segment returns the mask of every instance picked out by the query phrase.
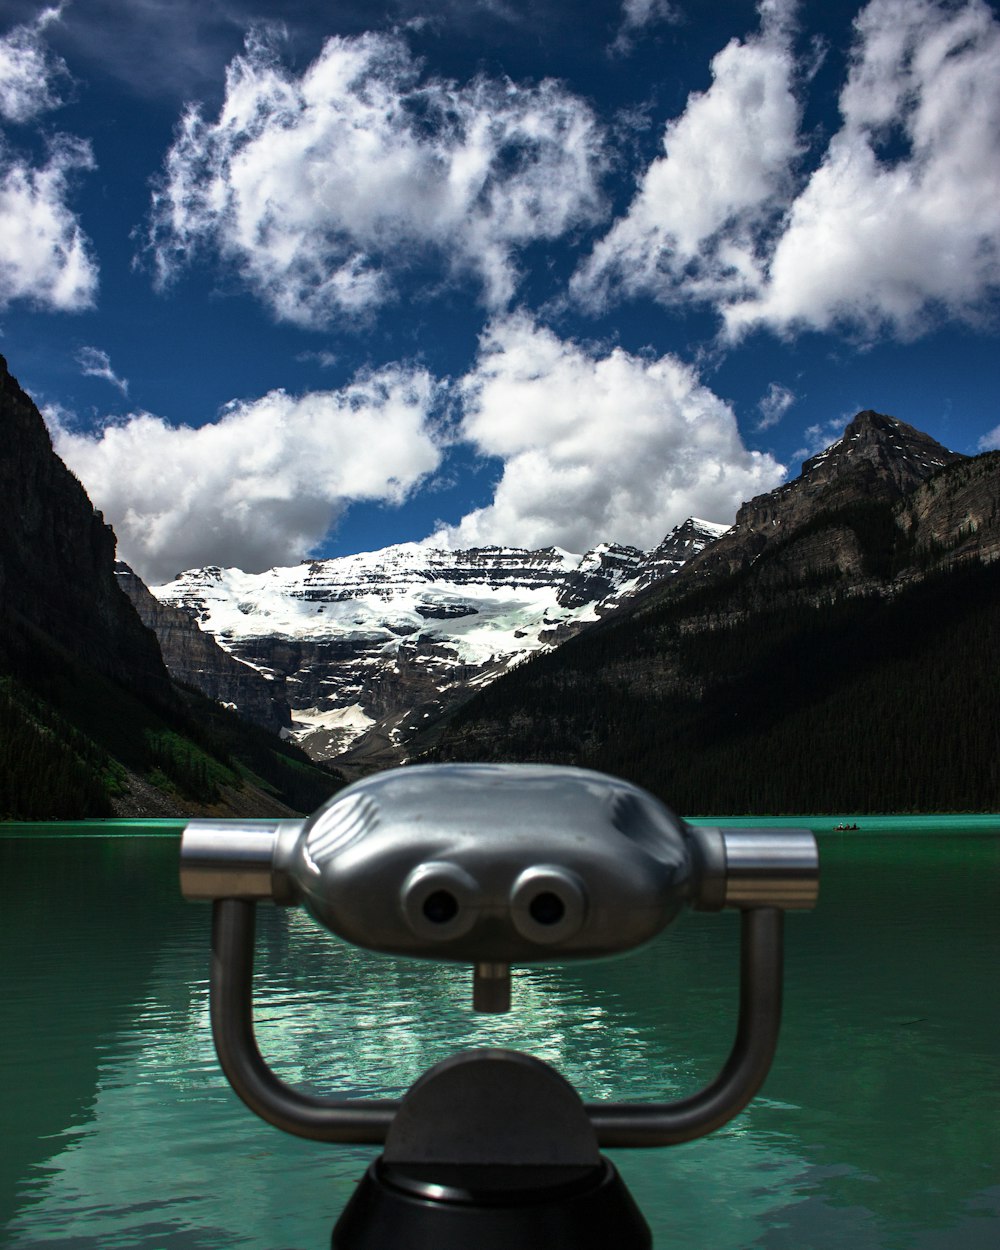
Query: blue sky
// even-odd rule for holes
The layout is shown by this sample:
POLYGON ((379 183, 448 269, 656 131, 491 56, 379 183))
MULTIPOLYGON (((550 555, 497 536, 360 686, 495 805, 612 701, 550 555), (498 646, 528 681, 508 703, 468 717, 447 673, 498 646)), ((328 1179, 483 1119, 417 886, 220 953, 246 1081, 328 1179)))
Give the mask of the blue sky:
POLYGON ((0 352, 45 413, 57 448, 118 532, 120 553, 152 584, 204 563, 250 570, 430 538, 440 545, 557 545, 578 553, 606 539, 650 548, 688 515, 730 523, 740 502, 787 479, 862 407, 892 413, 966 454, 999 445, 997 317, 1000 282, 1000 12, 984 0, 872 0, 862 3, 495 0, 343 2, 212 0, 0 0, 0 352))

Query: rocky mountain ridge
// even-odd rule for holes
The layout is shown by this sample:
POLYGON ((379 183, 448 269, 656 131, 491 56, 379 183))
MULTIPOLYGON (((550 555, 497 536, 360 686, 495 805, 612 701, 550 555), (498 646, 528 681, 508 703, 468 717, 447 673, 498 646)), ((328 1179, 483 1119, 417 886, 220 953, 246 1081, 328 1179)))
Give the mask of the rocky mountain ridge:
POLYGON ((337 753, 354 773, 418 759, 534 759, 596 767, 634 779, 687 810, 774 811, 850 802, 855 809, 995 809, 1000 803, 1000 681, 994 661, 1000 638, 1000 451, 964 458, 891 416, 862 411, 833 446, 806 461, 800 477, 743 505, 732 528, 688 521, 652 553, 606 544, 580 557, 556 549, 435 552, 412 545, 255 575, 215 568, 181 575, 158 600, 125 568, 114 569, 114 534, 54 452, 41 416, 0 360, 0 484, 9 512, 0 543, 0 817, 66 818, 84 815, 259 815, 311 810, 339 783, 273 734, 276 728, 309 737, 317 755, 337 753))
POLYGON ((832 576, 866 580, 858 536, 848 523, 825 523, 823 519, 874 505, 896 505, 945 467, 969 460, 897 418, 864 409, 847 426, 843 436, 820 453, 804 461, 800 476, 741 505, 732 528, 690 565, 674 592, 682 593, 695 583, 746 570, 779 546, 783 548, 778 579, 791 585, 832 576))
MULTIPOLYGON (((669 577, 726 530, 724 526, 690 519, 650 552, 606 543, 580 557, 553 547, 536 551, 495 547, 450 552, 412 544, 253 574, 215 567, 187 571, 151 592, 165 609, 183 614, 243 665, 251 665, 284 694, 293 710, 292 735, 316 759, 395 763, 404 757, 407 738, 468 694, 535 651, 557 645, 650 586, 669 577)), ((239 696, 227 687, 228 673, 210 673, 215 696, 239 704, 239 696)))
MULTIPOLYGON (((997 542, 991 457, 965 458, 899 419, 865 409, 848 424, 841 439, 803 463, 801 476, 742 505, 732 528, 689 519, 651 553, 606 543, 581 557, 553 548, 537 551, 493 547, 462 552, 437 551, 414 544, 252 575, 216 568, 188 571, 153 593, 165 605, 212 635, 233 658, 256 669, 293 709, 291 731, 312 756, 361 772, 402 762, 455 707, 530 656, 560 644, 620 612, 645 612, 663 600, 709 592, 708 607, 686 612, 684 628, 696 632, 750 619, 767 604, 825 601, 832 594, 890 593, 922 574, 943 551, 962 559, 949 536, 964 526, 962 552, 983 559, 997 542)), ((202 684, 214 697, 239 704, 241 696, 208 662, 202 684)), ((665 652, 648 680, 662 688, 687 681, 665 652)))
POLYGON ((670 578, 557 650, 520 667, 480 693, 411 747, 416 760, 522 760, 592 767, 629 778, 687 812, 911 811, 996 810, 1000 800, 1000 676, 994 658, 1000 639, 1000 451, 961 457, 891 417, 864 411, 828 451, 805 462, 801 477, 742 506, 735 525, 670 578))

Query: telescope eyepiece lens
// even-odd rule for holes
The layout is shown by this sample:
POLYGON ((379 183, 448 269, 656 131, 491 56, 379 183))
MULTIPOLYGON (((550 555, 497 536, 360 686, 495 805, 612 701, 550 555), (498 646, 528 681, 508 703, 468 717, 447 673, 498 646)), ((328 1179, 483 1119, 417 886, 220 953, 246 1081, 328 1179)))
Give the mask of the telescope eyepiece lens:
POLYGON ((533 920, 540 925, 551 925, 559 923, 564 917, 566 910, 564 901, 555 893, 551 891, 543 891, 534 896, 529 905, 529 912, 533 920))
POLYGON ((455 918, 458 913, 459 905, 454 895, 449 890, 439 889, 430 894, 424 901, 422 908, 424 916, 431 922, 435 924, 446 924, 455 918))
POLYGON ((574 871, 556 864, 539 864, 523 870, 514 882, 509 896, 510 918, 516 932, 535 946, 545 947, 571 939, 580 931, 585 919, 587 910, 586 887, 574 871))
POLYGON ((434 860, 417 865, 408 875, 402 886, 400 900, 404 919, 417 939, 438 943, 449 942, 462 937, 474 927, 482 904, 482 891, 476 879, 459 865, 443 860, 434 860))

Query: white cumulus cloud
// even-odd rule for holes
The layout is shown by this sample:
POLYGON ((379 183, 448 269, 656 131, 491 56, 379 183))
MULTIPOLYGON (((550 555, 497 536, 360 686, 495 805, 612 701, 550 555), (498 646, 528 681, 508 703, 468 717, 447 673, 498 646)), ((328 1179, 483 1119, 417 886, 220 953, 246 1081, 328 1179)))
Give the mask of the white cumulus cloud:
POLYGON ((59 100, 54 88, 55 79, 66 72, 64 63, 48 51, 41 37, 46 26, 58 19, 61 10, 54 8, 43 11, 33 24, 15 27, 0 39, 0 118, 12 123, 25 123, 58 105, 59 100))
POLYGON ((278 318, 311 327, 363 313, 392 298, 394 273, 429 259, 444 260, 453 274, 471 274, 478 280, 487 306, 504 306, 518 285, 518 249, 596 220, 604 208, 599 183, 605 164, 602 132, 588 104, 551 81, 525 86, 481 76, 466 84, 424 76, 401 36, 375 33, 328 39, 319 57, 299 77, 282 65, 273 42, 258 31, 228 69, 225 100, 214 122, 192 107, 182 121, 154 198, 150 239, 160 280, 166 281, 206 246, 235 268, 278 318))
POLYGON ((609 539, 649 549, 689 515, 729 522, 743 500, 778 485, 785 471, 772 457, 745 448, 731 408, 701 383, 693 370, 670 354, 650 359, 617 348, 601 352, 561 338, 521 313, 496 320, 484 333, 476 366, 460 385, 464 414, 461 434, 483 453, 503 460, 503 472, 491 504, 467 514, 457 525, 443 528, 433 539, 451 545, 516 544, 534 548, 553 544, 578 553, 609 539))
POLYGON ((854 21, 854 43, 839 100, 840 124, 821 150, 807 160, 799 98, 812 68, 794 55, 794 7, 786 0, 760 0, 761 33, 727 45, 712 61, 712 86, 690 97, 683 113, 665 127, 664 154, 647 167, 631 205, 575 273, 571 289, 582 304, 597 309, 620 297, 648 296, 664 304, 693 302, 716 308, 731 341, 760 325, 782 334, 840 328, 871 337, 883 332, 911 340, 944 318, 981 325, 994 309, 1000 286, 1000 18, 986 0, 870 0, 854 21))
POLYGON ((39 167, 5 149, 0 138, 0 309, 16 298, 55 310, 76 311, 93 305, 97 288, 98 272, 90 244, 69 204, 71 184, 75 171, 95 168, 91 150, 85 141, 58 135, 50 144, 47 160, 39 167))
POLYGON ((713 58, 711 87, 690 97, 683 114, 667 125, 663 139, 664 155, 651 163, 627 212, 597 245, 575 274, 572 287, 580 301, 597 308, 616 295, 646 294, 665 303, 686 299, 720 300, 758 290, 761 279, 761 238, 774 226, 792 189, 792 167, 801 150, 798 135, 800 107, 795 94, 797 67, 791 48, 790 5, 775 0, 761 2, 761 33, 742 40, 733 39, 713 58))
POLYGON ((840 101, 842 121, 821 162, 792 205, 759 291, 723 310, 727 327, 733 337, 759 323, 781 331, 802 327, 824 330, 843 322, 873 333, 887 329, 904 338, 916 336, 940 314, 974 322, 1000 287, 1000 23, 988 5, 978 0, 956 5, 935 0, 872 0, 856 19, 856 48, 840 101))
POLYGON ((149 413, 139 412, 94 434, 79 432, 58 411, 46 413, 58 454, 76 474, 117 533, 120 554, 150 585, 166 581, 183 569, 215 563, 255 571, 300 560, 323 539, 347 506, 360 499, 401 503, 441 459, 433 416, 441 388, 424 370, 391 366, 359 377, 343 389, 292 396, 279 389, 253 401, 231 403, 216 420, 200 427, 174 426, 149 413))
MULTIPOLYGON (((0 310, 15 300, 23 300, 51 310, 76 311, 93 305, 97 287, 97 268, 90 243, 69 204, 75 171, 94 169, 93 152, 86 141, 59 133, 49 138, 44 163, 17 151, 0 132, 0 310)), ((66 72, 64 63, 48 51, 42 38, 45 28, 60 17, 61 8, 45 9, 33 24, 15 27, 0 39, 0 121, 24 126, 60 104, 54 83, 66 72)))

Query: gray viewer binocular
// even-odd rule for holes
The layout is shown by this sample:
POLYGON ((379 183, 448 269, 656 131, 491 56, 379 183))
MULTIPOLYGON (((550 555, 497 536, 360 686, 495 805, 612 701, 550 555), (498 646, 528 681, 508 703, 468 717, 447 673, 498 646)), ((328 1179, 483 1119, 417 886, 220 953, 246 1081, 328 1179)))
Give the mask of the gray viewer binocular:
POLYGON ((219 1062, 236 1093, 256 1114, 285 1131, 314 1140, 384 1145, 334 1230, 332 1245, 341 1250, 447 1250, 475 1242, 478 1250, 580 1250, 650 1246, 649 1230, 612 1164, 599 1153, 601 1147, 668 1145, 697 1138, 721 1126, 746 1106, 766 1078, 776 1047, 781 1012, 783 911, 814 906, 818 887, 818 848, 809 830, 693 828, 638 786, 582 769, 543 765, 456 765, 415 766, 383 772, 346 788, 305 821, 192 821, 183 832, 180 885, 186 899, 213 901, 211 1021, 219 1062), (519 1051, 463 1051, 425 1072, 401 1100, 354 1100, 325 1096, 288 1086, 270 1071, 256 1044, 251 1013, 255 904, 261 900, 304 908, 330 932, 372 951, 471 964, 474 1007, 482 1012, 509 1010, 511 963, 568 961, 620 954, 652 940, 686 906, 710 912, 734 907, 742 912, 740 1000, 734 1048, 718 1076, 703 1090, 671 1103, 585 1103, 555 1069, 519 1051))

